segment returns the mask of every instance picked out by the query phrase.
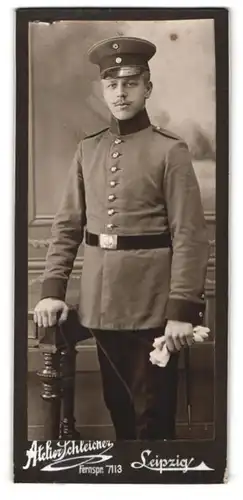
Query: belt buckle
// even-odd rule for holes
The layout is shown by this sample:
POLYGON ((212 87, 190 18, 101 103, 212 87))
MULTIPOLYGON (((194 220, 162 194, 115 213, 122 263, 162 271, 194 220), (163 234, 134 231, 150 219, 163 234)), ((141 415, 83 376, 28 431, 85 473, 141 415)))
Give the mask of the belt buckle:
POLYGON ((100 234, 99 237, 99 243, 101 248, 106 249, 117 249, 117 235, 111 234, 113 235, 105 234, 100 234))

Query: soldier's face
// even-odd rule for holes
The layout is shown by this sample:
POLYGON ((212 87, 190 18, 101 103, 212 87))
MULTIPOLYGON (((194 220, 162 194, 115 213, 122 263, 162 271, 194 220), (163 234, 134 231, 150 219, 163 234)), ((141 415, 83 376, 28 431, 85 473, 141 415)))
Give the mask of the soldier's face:
POLYGON ((112 78, 107 78, 102 80, 103 93, 107 106, 115 118, 122 120, 130 119, 138 113, 145 105, 145 100, 150 96, 152 88, 152 84, 144 79, 142 75, 137 75, 135 76, 112 78))

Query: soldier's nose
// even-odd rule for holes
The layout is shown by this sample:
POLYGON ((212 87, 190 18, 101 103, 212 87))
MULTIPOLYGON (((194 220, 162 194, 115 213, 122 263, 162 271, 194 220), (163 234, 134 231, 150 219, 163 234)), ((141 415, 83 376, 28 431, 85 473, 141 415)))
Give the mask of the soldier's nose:
POLYGON ((120 82, 117 87, 117 94, 118 98, 124 97, 128 94, 127 93, 122 83, 123 82, 120 82))

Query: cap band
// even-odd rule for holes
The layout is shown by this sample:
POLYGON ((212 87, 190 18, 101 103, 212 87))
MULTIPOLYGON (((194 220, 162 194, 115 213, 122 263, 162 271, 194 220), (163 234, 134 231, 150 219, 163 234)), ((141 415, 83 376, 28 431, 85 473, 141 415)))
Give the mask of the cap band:
POLYGON ((145 71, 149 71, 148 65, 147 67, 137 66, 123 66, 125 67, 115 68, 110 68, 101 72, 101 79, 110 78, 108 77, 113 78, 126 77, 140 75, 145 71))
POLYGON ((143 55, 139 54, 115 54, 103 58, 100 60, 99 65, 101 73, 109 69, 125 67, 142 67, 146 69, 149 69, 147 61, 143 55))

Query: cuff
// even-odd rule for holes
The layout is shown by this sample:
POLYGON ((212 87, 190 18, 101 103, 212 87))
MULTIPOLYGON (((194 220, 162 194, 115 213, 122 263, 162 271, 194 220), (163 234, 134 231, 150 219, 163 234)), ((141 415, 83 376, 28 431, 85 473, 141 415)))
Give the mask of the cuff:
POLYGON ((178 299, 169 299, 166 309, 166 319, 171 320, 185 322, 190 323, 194 326, 201 325, 203 322, 204 314, 206 305, 203 303, 198 303, 190 301, 178 299))
POLYGON ((65 280, 58 278, 49 278, 44 281, 42 285, 41 295, 41 299, 42 299, 50 297, 62 300, 65 300, 67 282, 65 280))

